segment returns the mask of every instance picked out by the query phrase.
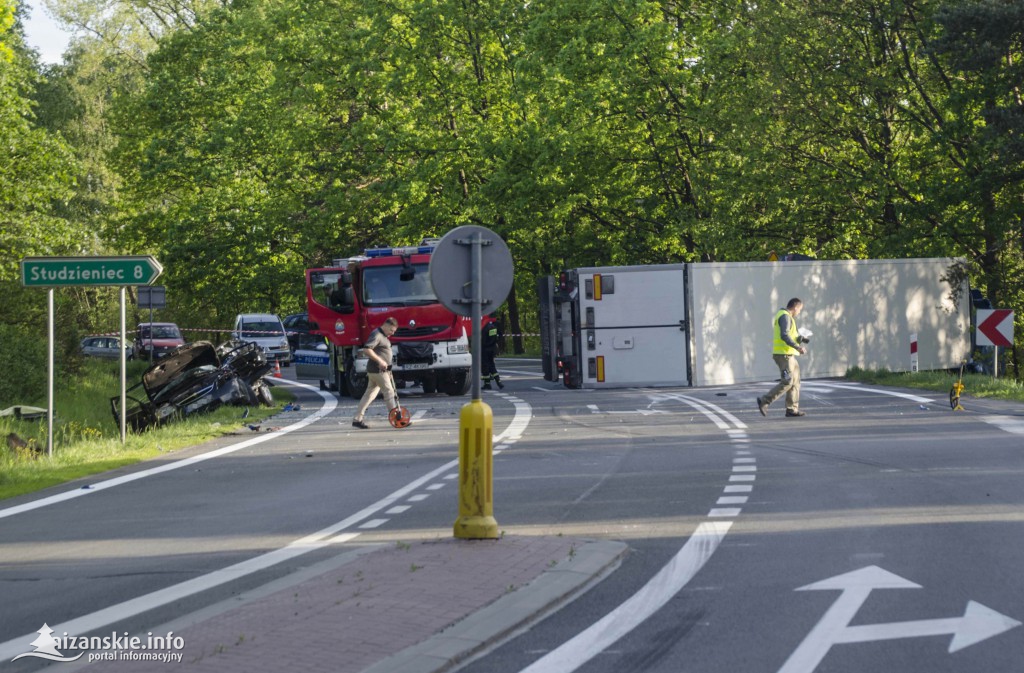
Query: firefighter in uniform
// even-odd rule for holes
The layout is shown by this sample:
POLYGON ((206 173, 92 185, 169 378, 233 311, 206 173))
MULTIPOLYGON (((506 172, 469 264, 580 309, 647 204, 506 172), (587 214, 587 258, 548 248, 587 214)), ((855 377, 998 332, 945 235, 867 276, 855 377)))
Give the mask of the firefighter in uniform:
POLYGON ((773 358, 780 371, 780 381, 765 396, 756 398, 759 412, 765 417, 769 405, 784 394, 786 395, 786 417, 805 417, 805 412, 799 410, 800 384, 800 371, 797 356, 807 352, 803 344, 809 340, 800 335, 796 323, 796 319, 803 309, 803 302, 798 298, 792 298, 785 308, 779 309, 774 318, 773 358))
POLYGON ((483 327, 482 356, 482 363, 481 372, 484 390, 491 390, 491 380, 495 382, 500 390, 504 388, 496 367, 495 360, 498 350, 499 339, 501 338, 501 331, 496 321, 492 318, 485 318, 483 327))

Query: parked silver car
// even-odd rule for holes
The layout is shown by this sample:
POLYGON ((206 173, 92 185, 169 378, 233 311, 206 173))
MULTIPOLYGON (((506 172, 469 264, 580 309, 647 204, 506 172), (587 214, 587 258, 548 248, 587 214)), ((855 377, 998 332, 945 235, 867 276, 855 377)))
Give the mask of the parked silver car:
MULTIPOLYGON (((120 357, 120 352, 118 345, 120 341, 118 337, 110 336, 93 336, 82 339, 80 349, 83 354, 89 356, 116 359, 120 357)), ((128 348, 126 356, 131 357, 131 352, 128 348)))

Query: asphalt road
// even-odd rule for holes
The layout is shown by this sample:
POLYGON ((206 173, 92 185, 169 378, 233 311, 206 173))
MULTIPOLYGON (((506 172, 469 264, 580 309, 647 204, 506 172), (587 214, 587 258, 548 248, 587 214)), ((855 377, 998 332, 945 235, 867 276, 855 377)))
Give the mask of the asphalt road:
MULTIPOLYGON (((1024 648, 1024 521, 1024 406, 965 400, 966 412, 951 412, 943 394, 883 390, 831 381, 805 382, 802 406, 808 417, 784 419, 781 400, 762 419, 753 400, 771 384, 704 389, 569 390, 541 379, 537 363, 500 359, 506 390, 484 395, 494 414, 497 453, 494 466, 495 516, 502 531, 625 540, 632 548, 621 567, 599 585, 540 624, 465 668, 476 673, 686 671, 742 673, 1018 671, 1024 648), (520 440, 504 445, 501 438, 521 432, 520 440)), ((54 491, 73 495, 65 500, 18 499, 0 506, 0 655, 20 650, 42 623, 138 632, 356 545, 448 536, 458 512, 455 483, 399 513, 390 514, 393 496, 457 459, 458 412, 467 399, 402 391, 415 423, 409 430, 389 429, 378 401, 367 432, 350 428, 355 400, 329 398, 322 418, 302 423, 326 398, 311 388, 299 390, 301 410, 281 415, 260 429, 195 449, 196 462, 181 464, 181 453, 115 474, 139 478, 109 485, 109 474, 54 491), (179 467, 151 475, 156 465, 179 467), (222 447, 223 455, 197 460, 222 447)))

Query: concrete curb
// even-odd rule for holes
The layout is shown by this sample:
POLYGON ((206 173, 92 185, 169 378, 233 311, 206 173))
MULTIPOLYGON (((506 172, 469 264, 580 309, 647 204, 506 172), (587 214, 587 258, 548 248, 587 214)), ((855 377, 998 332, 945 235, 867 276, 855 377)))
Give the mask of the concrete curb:
POLYGON ((474 659, 502 644, 590 589, 618 567, 629 547, 624 543, 613 541, 587 541, 568 558, 564 559, 526 585, 504 596, 433 637, 388 657, 365 669, 361 673, 445 673, 474 659))

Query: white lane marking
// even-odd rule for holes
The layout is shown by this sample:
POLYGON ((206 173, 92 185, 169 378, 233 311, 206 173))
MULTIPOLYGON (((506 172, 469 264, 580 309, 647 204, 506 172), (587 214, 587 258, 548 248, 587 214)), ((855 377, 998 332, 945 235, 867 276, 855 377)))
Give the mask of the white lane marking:
POLYGON ((389 522, 389 519, 372 519, 364 523, 359 526, 360 529, 373 529, 379 527, 385 523, 389 522))
POLYGON ((244 449, 284 435, 307 426, 327 415, 337 407, 337 400, 331 393, 322 391, 309 385, 287 380, 275 382, 304 388, 317 393, 324 399, 323 407, 300 421, 275 431, 262 434, 245 441, 192 457, 89 485, 88 489, 82 488, 58 494, 0 510, 0 519, 94 493, 158 474, 185 467, 244 449))
MULTIPOLYGON (((669 562, 634 595, 585 630, 525 668, 521 673, 571 673, 598 654, 604 651, 655 613, 685 587, 718 548, 733 523, 723 521, 706 521, 701 523, 693 534, 669 562)), ((715 405, 684 396, 664 396, 670 399, 681 399, 705 415, 721 429, 729 428, 719 415, 731 418, 736 425, 744 427, 740 421, 715 405)), ((739 516, 741 508, 714 508, 708 512, 708 518, 722 518, 739 516)), ((657 402, 656 396, 651 396, 652 404, 657 402)), ((753 481, 755 475, 743 475, 753 481)))
POLYGON ((410 418, 411 422, 420 420, 428 414, 427 410, 423 410, 421 409, 412 414, 410 418))
POLYGON ((826 390, 854 390, 862 392, 885 395, 902 398, 918 403, 935 403, 934 399, 902 392, 865 387, 855 384, 828 383, 814 382, 815 383, 802 382, 803 389, 808 390, 813 390, 816 388, 822 388, 826 390))
POLYGON ((993 425, 1006 432, 1014 434, 1024 434, 1024 419, 1014 417, 1006 416, 990 415, 992 416, 983 416, 982 420, 987 423, 993 425))
POLYGON ((431 485, 427 487, 427 490, 438 490, 444 488, 445 484, 443 483, 437 483, 431 485))
POLYGON ((727 485, 724 489, 724 493, 738 493, 751 492, 753 487, 750 485, 727 485))
POLYGON ((747 496, 722 496, 717 500, 716 505, 727 505, 746 504, 749 499, 747 496))
MULTIPOLYGON (((189 580, 108 607, 70 620, 55 627, 55 631, 78 635, 98 630, 116 622, 183 599, 324 547, 349 541, 359 536, 359 532, 342 532, 365 520, 379 511, 388 508, 426 483, 457 467, 459 460, 455 459, 427 473, 358 512, 332 525, 290 543, 286 546, 189 580)), ((532 409, 528 404, 517 398, 511 398, 515 407, 515 413, 512 420, 502 433, 494 438, 493 443, 500 441, 515 441, 521 437, 532 417, 532 409)), ((24 651, 27 643, 39 635, 33 632, 0 644, 0 661, 8 660, 24 651)))
POLYGON ((703 566, 719 546, 733 522, 709 521, 700 524, 694 533, 677 553, 643 588, 597 622, 573 638, 531 664, 521 673, 571 673, 627 634, 662 607, 688 583, 703 566))
POLYGON ((757 475, 737 475, 733 474, 735 475, 730 476, 729 482, 746 481, 755 481, 757 475))
POLYGON ((525 376, 535 378, 543 378, 543 373, 525 371, 503 368, 505 367, 501 367, 498 374, 513 374, 525 376))
POLYGON ((733 472, 757 472, 757 465, 733 465, 733 472))
POLYGON ((420 502, 429 498, 430 494, 419 494, 408 497, 408 502, 420 502))
POLYGON ((750 457, 741 457, 737 458, 734 458, 733 461, 734 464, 748 464, 756 462, 756 458, 750 457))
POLYGON ((411 506, 405 505, 400 505, 391 508, 385 511, 385 514, 394 515, 403 513, 411 508, 411 506))

